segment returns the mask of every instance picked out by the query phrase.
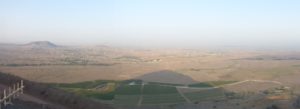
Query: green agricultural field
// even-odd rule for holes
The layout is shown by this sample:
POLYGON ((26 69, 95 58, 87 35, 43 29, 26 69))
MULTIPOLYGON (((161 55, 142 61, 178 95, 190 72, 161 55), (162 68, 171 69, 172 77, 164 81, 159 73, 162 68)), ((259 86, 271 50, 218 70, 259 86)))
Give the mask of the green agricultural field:
POLYGON ((141 94, 141 85, 132 85, 122 84, 124 85, 120 85, 115 91, 116 96, 115 94, 115 96, 114 103, 120 105, 134 106, 137 105, 138 102, 140 98, 141 94))
POLYGON ((123 105, 133 105, 133 106, 137 105, 138 102, 140 98, 140 95, 115 95, 114 104, 123 105))
POLYGON ((75 88, 62 88, 65 90, 76 94, 82 96, 95 99, 104 100, 112 100, 114 99, 114 95, 115 95, 114 91, 110 92, 103 93, 96 90, 90 90, 75 88))
POLYGON ((114 92, 118 95, 137 95, 141 94, 141 85, 120 85, 115 91, 117 92, 114 92))
POLYGON ((194 102, 198 101, 209 100, 209 99, 222 98, 224 97, 224 91, 222 89, 218 88, 216 89, 202 90, 197 92, 185 93, 184 95, 189 99, 194 102))
POLYGON ((116 91, 115 102, 116 104, 131 105, 136 105, 138 102, 141 95, 142 97, 142 103, 143 105, 148 104, 161 104, 168 103, 168 104, 172 103, 177 104, 175 103, 180 103, 185 102, 184 98, 178 93, 176 87, 170 86, 165 86, 150 84, 152 85, 146 84, 148 85, 144 85, 143 92, 141 92, 142 85, 124 85, 119 87, 116 91))
POLYGON ((143 94, 147 95, 150 94, 150 95, 153 94, 151 95, 160 94, 165 94, 178 93, 176 87, 171 86, 167 86, 153 85, 144 85, 143 94))
POLYGON ((204 82, 187 85, 190 87, 202 87, 206 88, 209 87, 213 87, 220 86, 233 83, 238 82, 236 81, 211 81, 207 82, 204 82))
POLYGON ((184 98, 179 94, 176 88, 177 87, 169 86, 165 86, 153 84, 147 84, 149 85, 145 85, 143 91, 143 99, 142 104, 158 104, 171 103, 175 103, 173 104, 179 103, 186 102, 184 98))
POLYGON ((185 100, 180 94, 176 93, 172 93, 170 94, 158 94, 152 95, 154 94, 148 95, 143 95, 143 100, 142 104, 165 104, 163 103, 173 104, 186 102, 185 100))
POLYGON ((166 83, 152 82, 148 82, 149 85, 160 85, 173 86, 185 86, 182 84, 178 84, 166 83))
POLYGON ((200 82, 202 83, 198 83, 187 85, 190 87, 204 87, 202 88, 211 87, 215 87, 210 84, 205 82, 200 82))
POLYGON ((233 83, 238 82, 236 81, 210 81, 212 82, 207 82, 210 84, 214 86, 220 86, 233 83))
MULTIPOLYGON (((171 104, 184 103, 187 101, 177 92, 176 86, 182 86, 179 84, 173 84, 165 83, 151 82, 142 86, 142 80, 130 80, 120 81, 100 80, 92 81, 76 83, 64 84, 49 84, 52 86, 63 89, 65 90, 81 96, 101 100, 105 100, 112 101, 114 104, 122 106, 134 106, 138 105, 139 101, 141 100, 142 105, 148 105, 171 104), (133 85, 128 85, 133 83, 133 85)), ((221 89, 211 89, 209 90, 203 90, 198 92, 184 93, 185 96, 193 102, 224 97, 223 90, 221 89)), ((213 81, 211 82, 206 82, 195 84, 190 85, 190 87, 212 87, 227 84, 233 83, 235 81, 213 81)))
POLYGON ((95 81, 91 81, 75 83, 71 83, 49 84, 51 86, 55 87, 60 88, 78 95, 85 97, 102 100, 113 100, 115 95, 115 90, 117 86, 118 81, 104 80, 97 80, 95 81), (98 88, 99 86, 103 86, 102 88, 98 88))

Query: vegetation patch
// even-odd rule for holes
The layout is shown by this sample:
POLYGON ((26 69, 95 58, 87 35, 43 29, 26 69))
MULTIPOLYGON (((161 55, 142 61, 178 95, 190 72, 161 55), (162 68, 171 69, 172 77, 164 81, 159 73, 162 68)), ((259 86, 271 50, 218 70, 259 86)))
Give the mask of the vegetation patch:
MULTIPOLYGON (((122 81, 100 80, 95 81, 90 81, 77 83, 61 84, 49 84, 52 86, 57 87, 81 96, 101 100, 108 100, 113 101, 113 103, 117 105, 132 106, 136 106, 142 96, 142 105, 163 104, 172 104, 183 103, 187 101, 177 92, 176 86, 183 86, 180 84, 174 84, 154 82, 150 82, 142 87, 142 80, 128 80, 122 81)), ((187 98, 194 102, 198 101, 211 99, 220 98, 224 97, 224 92, 220 89, 211 89, 207 90, 203 90, 197 92, 185 93, 184 94, 187 98)), ((218 86, 235 82, 236 81, 212 81, 210 82, 204 82, 196 84, 188 85, 191 87, 211 87, 218 86)))
POLYGON ((233 83, 238 82, 236 81, 210 81, 212 82, 207 82, 210 84, 214 86, 219 86, 233 83))
POLYGON ((114 104, 125 105, 137 105, 138 102, 140 98, 140 95, 115 95, 114 104))
POLYGON ((224 98, 224 91, 222 89, 216 88, 218 89, 203 90, 197 92, 185 93, 184 95, 192 101, 195 102, 206 100, 214 99, 219 98, 224 98))
POLYGON ((152 82, 148 82, 149 85, 159 85, 172 86, 185 86, 182 84, 178 84, 166 83, 152 82))
POLYGON ((86 89, 90 89, 95 88, 100 85, 104 85, 111 82, 117 83, 117 81, 107 80, 97 80, 93 81, 89 81, 76 83, 64 83, 54 84, 56 83, 49 84, 49 85, 57 87, 66 88, 75 88, 86 89))
POLYGON ((114 99, 114 95, 115 95, 114 91, 109 92, 105 92, 105 93, 95 90, 90 90, 75 88, 62 88, 65 90, 69 92, 75 93, 75 94, 86 97, 95 99, 104 100, 112 100, 114 99))
POLYGON ((190 87, 212 87, 214 86, 210 84, 205 82, 200 82, 202 83, 198 83, 187 85, 190 87))
POLYGON ((172 103, 176 104, 177 103, 181 103, 186 102, 185 100, 180 94, 176 93, 172 93, 170 94, 163 94, 151 95, 153 94, 149 95, 143 95, 143 100, 142 104, 157 104, 172 103))
POLYGON ((65 91, 71 92, 78 95, 90 98, 102 100, 113 100, 115 95, 115 90, 117 86, 118 82, 117 81, 105 80, 98 80, 94 81, 90 81, 75 83, 60 83, 58 84, 54 83, 48 84, 48 85, 62 89, 67 90, 65 91))
POLYGON ((148 84, 150 85, 144 85, 143 94, 147 95, 150 94, 150 95, 153 94, 151 95, 160 94, 165 94, 178 93, 177 89, 175 88, 177 87, 167 86, 156 85, 152 85, 148 84))
POLYGON ((187 85, 190 87, 205 87, 203 88, 209 87, 213 87, 220 86, 233 83, 238 82, 236 81, 210 81, 208 82, 204 82, 193 84, 187 85))
POLYGON ((115 90, 116 92, 115 93, 119 95, 137 95, 141 94, 141 85, 121 85, 115 90))
POLYGON ((294 67, 300 67, 300 65, 291 65, 294 67))
POLYGON ((120 56, 122 57, 113 58, 117 60, 131 61, 141 61, 143 60, 139 57, 135 56, 120 56))

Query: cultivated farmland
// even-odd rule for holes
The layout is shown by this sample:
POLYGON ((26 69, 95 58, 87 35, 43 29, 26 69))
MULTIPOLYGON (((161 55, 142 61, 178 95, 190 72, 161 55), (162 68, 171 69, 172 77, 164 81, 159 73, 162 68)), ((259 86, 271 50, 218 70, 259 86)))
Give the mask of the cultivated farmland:
POLYGON ((193 102, 199 102, 207 100, 207 101, 210 100, 219 99, 223 99, 224 97, 224 90, 223 90, 219 88, 215 88, 217 89, 212 89, 204 90, 196 92, 185 93, 183 94, 193 102))

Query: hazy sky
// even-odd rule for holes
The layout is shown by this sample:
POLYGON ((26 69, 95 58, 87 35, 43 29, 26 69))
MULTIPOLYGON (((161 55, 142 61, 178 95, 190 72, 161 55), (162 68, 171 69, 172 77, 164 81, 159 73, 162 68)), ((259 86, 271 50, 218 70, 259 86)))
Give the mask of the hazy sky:
POLYGON ((230 46, 300 46, 300 0, 0 0, 0 42, 11 43, 24 43, 37 40, 47 40, 61 44, 101 44, 121 46, 142 46, 147 47, 152 46, 157 47, 161 46, 188 47, 213 46, 219 46, 223 45, 230 46))

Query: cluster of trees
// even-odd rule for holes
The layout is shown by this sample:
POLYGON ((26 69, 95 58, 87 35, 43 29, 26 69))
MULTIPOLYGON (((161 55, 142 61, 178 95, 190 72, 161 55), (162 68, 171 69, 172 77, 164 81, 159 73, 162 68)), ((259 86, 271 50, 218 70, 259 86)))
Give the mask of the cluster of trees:
POLYGON ((68 108, 73 109, 112 109, 112 107, 110 105, 102 103, 98 101, 82 97, 67 92, 63 90, 51 87, 45 84, 33 82, 28 80, 23 79, 19 77, 9 74, 0 72, 0 81, 2 84, 9 85, 19 82, 19 81, 24 80, 25 90, 24 88, 25 93, 43 99, 43 100, 51 102, 51 103, 61 105, 68 108))

